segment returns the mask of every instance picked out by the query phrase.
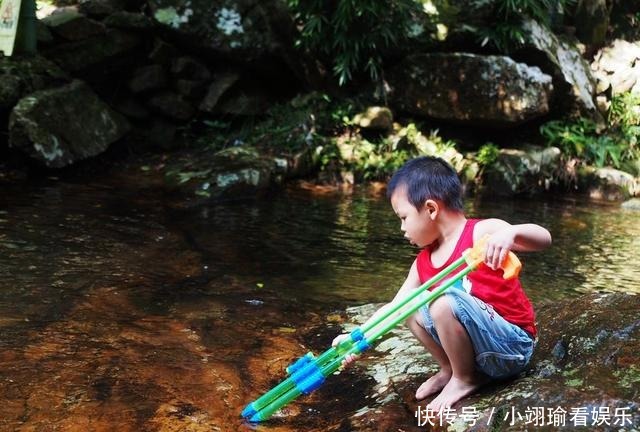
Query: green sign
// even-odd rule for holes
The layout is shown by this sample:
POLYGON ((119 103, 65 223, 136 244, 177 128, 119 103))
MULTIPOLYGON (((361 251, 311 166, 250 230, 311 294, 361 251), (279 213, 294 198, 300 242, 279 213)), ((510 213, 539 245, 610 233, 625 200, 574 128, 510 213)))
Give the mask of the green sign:
POLYGON ((12 56, 14 45, 18 24, 21 0, 0 0, 0 50, 7 56, 12 56))

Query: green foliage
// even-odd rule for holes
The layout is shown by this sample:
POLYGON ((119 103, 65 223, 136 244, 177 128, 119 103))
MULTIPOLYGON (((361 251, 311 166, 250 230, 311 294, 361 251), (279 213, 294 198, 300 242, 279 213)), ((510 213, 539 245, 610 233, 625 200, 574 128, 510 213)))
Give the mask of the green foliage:
POLYGON ((499 148, 493 143, 489 142, 481 146, 477 153, 476 158, 477 162, 483 167, 489 167, 494 164, 497 160, 499 155, 499 148))
POLYGON ((228 122, 219 120, 202 120, 202 126, 206 129, 195 134, 198 147, 205 147, 210 151, 218 151, 232 146, 245 145, 280 153, 294 153, 304 148, 314 145, 319 135, 326 134, 330 135, 343 130, 346 126, 345 121, 356 108, 349 102, 337 102, 323 94, 314 93, 301 96, 287 103, 277 104, 271 107, 262 118, 255 117, 241 123, 232 124, 228 122))
POLYGON ((295 107, 290 104, 279 104, 270 108, 265 119, 257 124, 252 128, 245 128, 249 134, 246 138, 246 142, 250 145, 257 147, 270 148, 285 150, 296 151, 313 144, 315 133, 314 118, 311 112, 305 106, 301 109, 295 107))
POLYGON ((477 31, 482 46, 490 44, 492 45, 500 52, 508 53, 514 49, 522 46, 525 41, 525 35, 520 22, 501 22, 492 27, 487 27, 479 28, 477 31))
POLYGON ((550 145, 556 145, 561 149, 565 156, 581 159, 590 164, 600 167, 610 164, 615 167, 619 167, 621 158, 622 146, 617 143, 608 135, 602 135, 597 132, 597 126, 592 120, 581 118, 574 122, 554 121, 549 122, 541 126, 540 132, 548 141, 550 145))
POLYGON ((522 28, 522 24, 526 18, 532 19, 544 26, 550 27, 552 18, 561 13, 576 0, 472 0, 471 5, 475 8, 481 8, 492 5, 492 12, 490 16, 496 20, 488 24, 484 23, 474 29, 478 35, 482 46, 489 44, 494 46, 498 51, 507 53, 522 46, 525 41, 525 34, 522 28))
POLYGON ((455 150, 453 142, 445 140, 438 136, 437 131, 431 131, 429 136, 423 135, 414 123, 410 124, 393 134, 376 141, 363 138, 354 128, 345 134, 332 138, 329 145, 323 148, 320 157, 322 169, 327 171, 336 170, 352 173, 355 180, 382 180, 386 178, 398 169, 410 158, 426 154, 440 156, 452 164, 456 169, 460 169, 460 165, 463 161, 462 155, 455 150))
POLYGON ((609 124, 607 129, 600 131, 598 127, 593 121, 583 118, 571 122, 561 121, 554 121, 544 124, 540 129, 541 133, 548 141, 550 145, 555 145, 561 148, 566 157, 577 158, 599 167, 610 165, 619 169, 624 169, 637 175, 640 158, 640 151, 638 144, 640 133, 640 96, 628 93, 614 96, 608 120, 609 124))
POLYGON ((627 144, 623 151, 621 168, 636 175, 640 175, 640 95, 629 92, 613 96, 608 120, 610 125, 610 129, 619 137, 620 141, 627 144))
POLYGON ((334 75, 338 78, 339 84, 343 85, 352 79, 356 73, 366 72, 372 80, 377 81, 382 73, 382 50, 397 47, 408 38, 412 30, 411 24, 413 15, 422 13, 421 2, 414 0, 338 0, 332 3, 320 0, 286 0, 300 31, 297 46, 331 65, 334 75))
POLYGON ((358 139, 353 143, 354 149, 353 159, 349 164, 356 176, 366 180, 382 179, 398 169, 410 158, 409 152, 405 150, 393 150, 393 141, 387 138, 380 143, 372 143, 365 139, 358 139))
POLYGON ((617 127, 628 128, 638 126, 640 125, 640 94, 636 94, 629 92, 627 92, 622 94, 614 95, 611 102, 611 107, 608 119, 611 126, 617 127))

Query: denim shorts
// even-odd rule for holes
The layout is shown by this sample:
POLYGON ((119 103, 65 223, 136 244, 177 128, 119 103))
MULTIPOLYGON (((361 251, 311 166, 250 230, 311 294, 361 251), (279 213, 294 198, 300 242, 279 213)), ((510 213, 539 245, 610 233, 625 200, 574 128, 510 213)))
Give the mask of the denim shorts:
MULTIPOLYGON (((503 318, 490 306, 462 289, 452 288, 443 295, 448 299, 454 315, 461 323, 469 335, 474 348, 476 368, 488 376, 498 379, 506 378, 517 374, 523 371, 527 365, 533 353, 535 342, 530 335, 519 327, 510 323, 503 318)), ((425 329, 440 346, 441 344, 427 305, 419 309, 425 329)))

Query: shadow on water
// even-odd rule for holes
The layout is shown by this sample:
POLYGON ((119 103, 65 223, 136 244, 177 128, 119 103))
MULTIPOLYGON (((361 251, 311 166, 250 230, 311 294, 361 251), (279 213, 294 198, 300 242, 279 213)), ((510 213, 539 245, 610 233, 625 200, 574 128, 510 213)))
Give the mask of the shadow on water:
MULTIPOLYGON (((268 427, 243 424, 237 417, 244 405, 276 384, 283 376, 284 367, 308 350, 323 351, 340 328, 345 306, 388 300, 402 281, 416 252, 399 236, 399 224, 384 197, 366 193, 318 196, 301 190, 289 190, 260 201, 232 202, 178 213, 165 207, 162 192, 115 185, 83 185, 53 181, 26 187, 5 186, 0 209, 0 340, 0 430, 128 431, 225 430, 315 431, 340 429, 343 421, 363 406, 370 382, 352 370, 331 379, 315 394, 287 407, 268 427)), ((523 282, 535 303, 598 290, 640 291, 640 284, 633 270, 638 267, 640 230, 634 214, 609 206, 586 205, 579 201, 552 201, 468 202, 468 213, 482 217, 497 216, 515 222, 536 221, 550 228, 556 243, 547 253, 524 255, 523 282)))

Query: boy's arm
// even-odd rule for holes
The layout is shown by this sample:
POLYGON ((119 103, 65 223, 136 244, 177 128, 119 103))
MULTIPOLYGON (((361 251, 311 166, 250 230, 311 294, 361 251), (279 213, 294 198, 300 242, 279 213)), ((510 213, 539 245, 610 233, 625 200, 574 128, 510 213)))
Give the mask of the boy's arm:
POLYGON ((375 312, 367 321, 363 326, 363 327, 367 324, 372 321, 387 310, 393 306, 395 302, 399 301, 408 296, 412 291, 420 286, 420 282, 417 270, 416 260, 415 259, 403 284, 394 297, 392 301, 384 305, 375 312))
MULTIPOLYGON (((375 312, 372 315, 361 327, 363 327, 374 320, 386 311, 393 306, 394 302, 401 300, 410 294, 412 290, 417 288, 421 285, 418 274, 416 261, 415 259, 403 284, 394 297, 392 301, 382 306, 375 312)), ((341 342, 344 338, 349 337, 349 333, 339 335, 334 339, 332 345, 335 346, 341 342)), ((348 364, 355 359, 355 356, 346 359, 348 364)))
POLYGON ((487 234, 490 235, 487 245, 485 260, 485 264, 494 269, 498 268, 507 255, 511 250, 528 252, 542 250, 550 246, 552 239, 548 230, 539 225, 530 223, 513 225, 501 219, 488 219, 480 221, 476 224, 473 235, 475 241, 487 234))

